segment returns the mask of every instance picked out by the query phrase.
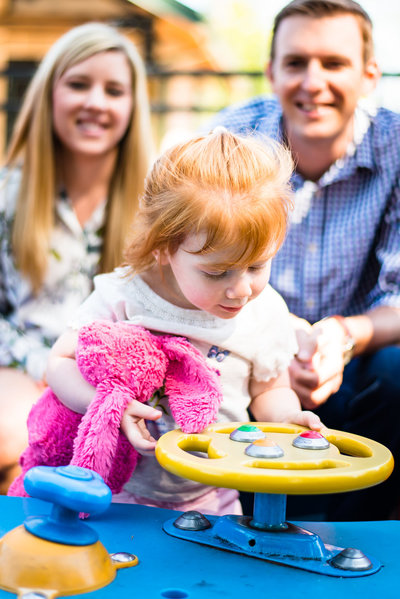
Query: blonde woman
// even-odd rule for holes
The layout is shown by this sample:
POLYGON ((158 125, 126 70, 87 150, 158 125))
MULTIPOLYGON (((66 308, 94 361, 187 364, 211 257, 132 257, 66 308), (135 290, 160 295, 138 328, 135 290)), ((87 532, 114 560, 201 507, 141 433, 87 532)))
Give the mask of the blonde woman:
POLYGON ((114 28, 101 23, 88 23, 70 30, 51 47, 31 81, 13 132, 0 182, 0 490, 4 493, 17 470, 17 459, 26 444, 26 418, 31 405, 41 392, 49 348, 60 334, 73 311, 91 291, 93 276, 97 273, 110 271, 121 261, 125 238, 134 217, 152 151, 149 110, 144 65, 134 45, 114 28))

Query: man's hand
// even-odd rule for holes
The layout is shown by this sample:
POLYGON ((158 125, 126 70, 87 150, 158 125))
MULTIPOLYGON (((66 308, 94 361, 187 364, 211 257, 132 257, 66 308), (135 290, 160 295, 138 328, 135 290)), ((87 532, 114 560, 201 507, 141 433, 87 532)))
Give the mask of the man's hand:
POLYGON ((299 397, 303 407, 308 410, 314 409, 322 404, 341 387, 344 365, 343 351, 346 338, 344 330, 335 318, 329 318, 311 325, 304 320, 297 319, 296 332, 299 349, 289 368, 291 385, 299 397))
POLYGON ((154 453, 156 445, 156 440, 150 434, 145 424, 145 420, 150 420, 154 421, 159 419, 163 414, 159 411, 134 399, 127 407, 123 415, 121 422, 121 429, 134 448, 142 455, 148 455, 154 453))

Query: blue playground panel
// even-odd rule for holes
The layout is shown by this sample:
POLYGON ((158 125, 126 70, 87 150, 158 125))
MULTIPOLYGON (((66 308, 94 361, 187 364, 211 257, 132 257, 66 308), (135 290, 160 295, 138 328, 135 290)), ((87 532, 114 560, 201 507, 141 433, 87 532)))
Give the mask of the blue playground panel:
MULTIPOLYGON (((343 547, 355 547, 377 558, 382 564, 382 568, 376 573, 358 578, 335 578, 297 569, 171 537, 162 530, 165 521, 178 516, 178 512, 132 505, 112 504, 107 511, 86 521, 98 532, 101 541, 109 553, 125 551, 139 556, 139 564, 131 568, 120 569, 112 583, 96 591, 76 595, 72 597, 91 599, 206 599, 221 598, 242 599, 246 598, 285 599, 351 599, 376 599, 383 596, 387 599, 397 599, 399 595, 400 569, 399 565, 400 521, 341 523, 301 522, 296 524, 319 535, 325 543, 343 547)), ((49 503, 36 499, 0 497, 0 537, 23 522, 27 516, 49 514, 51 507, 49 503)), ((0 599, 13 599, 15 594, 0 590, 0 599)))

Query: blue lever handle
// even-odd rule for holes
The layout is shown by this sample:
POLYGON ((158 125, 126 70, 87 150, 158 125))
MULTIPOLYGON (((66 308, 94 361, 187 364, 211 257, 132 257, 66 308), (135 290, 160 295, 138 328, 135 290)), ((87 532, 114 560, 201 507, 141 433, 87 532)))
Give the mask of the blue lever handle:
POLYGON ((89 469, 69 465, 57 467, 40 466, 29 469, 24 478, 24 488, 30 496, 54 503, 50 516, 35 516, 27 518, 24 523, 25 528, 34 535, 47 540, 64 544, 79 545, 88 545, 94 543, 98 540, 98 535, 93 529, 79 520, 79 512, 86 512, 92 514, 100 513, 106 510, 111 502, 111 490, 105 483, 100 475, 89 469))

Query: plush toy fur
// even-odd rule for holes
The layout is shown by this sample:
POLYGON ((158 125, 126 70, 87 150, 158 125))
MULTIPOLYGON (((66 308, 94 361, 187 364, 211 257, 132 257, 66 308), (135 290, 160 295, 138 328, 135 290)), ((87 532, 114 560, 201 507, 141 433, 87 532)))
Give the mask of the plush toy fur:
POLYGON ((174 420, 186 433, 199 432, 215 420, 222 396, 217 377, 218 373, 209 367, 201 353, 184 338, 167 335, 156 335, 141 327, 121 322, 97 321, 80 329, 76 355, 77 364, 85 379, 96 388, 96 393, 84 416, 77 414, 63 405, 49 387, 31 410, 28 418, 29 446, 21 456, 22 474, 14 480, 8 491, 8 495, 27 496, 22 483, 26 471, 36 465, 47 465, 55 466, 71 464, 89 468, 99 473, 114 493, 118 493, 134 471, 139 456, 120 430, 120 422, 125 409, 133 399, 144 402, 151 398, 156 390, 164 386, 174 420))

